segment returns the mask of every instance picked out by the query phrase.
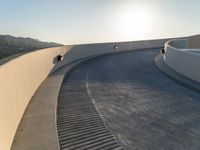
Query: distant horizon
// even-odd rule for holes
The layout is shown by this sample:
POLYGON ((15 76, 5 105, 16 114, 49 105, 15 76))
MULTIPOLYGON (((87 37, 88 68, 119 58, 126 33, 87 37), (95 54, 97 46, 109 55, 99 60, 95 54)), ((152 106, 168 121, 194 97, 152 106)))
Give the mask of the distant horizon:
POLYGON ((0 30, 0 34, 6 35, 6 34, 18 37, 29 37, 45 41, 60 43, 66 45, 96 43, 135 41, 171 38, 184 37, 199 34, 200 30, 199 28, 200 24, 199 13, 200 15, 200 1, 198 0, 185 1, 175 0, 151 0, 153 1, 145 0, 117 0, 119 1, 111 0, 88 0, 84 1, 80 0, 72 1, 59 0, 61 1, 45 0, 42 1, 38 0, 31 1, 27 0, 0 0, 1 19, 0 30))
POLYGON ((198 35, 200 34, 187 35, 185 36, 169 37, 159 38, 152 39, 148 39, 134 40, 116 41, 111 41, 97 42, 89 43, 91 42, 87 43, 79 43, 67 44, 61 43, 54 41, 48 41, 44 40, 34 37, 17 36, 9 34, 0 34, 0 35, 7 36, 12 36, 18 38, 29 38, 37 40, 44 42, 51 42, 64 45, 76 45, 87 44, 91 44, 106 43, 112 43, 119 42, 117 43, 124 42, 139 41, 153 40, 166 39, 182 38, 193 36, 198 35))

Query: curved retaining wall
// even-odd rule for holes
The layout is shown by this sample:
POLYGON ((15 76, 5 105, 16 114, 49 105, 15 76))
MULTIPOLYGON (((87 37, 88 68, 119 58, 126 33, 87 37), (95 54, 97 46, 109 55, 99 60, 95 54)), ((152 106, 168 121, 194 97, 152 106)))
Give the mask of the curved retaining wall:
POLYGON ((192 49, 197 49, 195 48, 200 49, 200 34, 198 35, 190 36, 188 39, 188 47, 192 49))
POLYGON ((11 145, 17 128, 22 116, 29 101, 38 87, 42 82, 49 74, 52 70, 57 68, 63 64, 61 63, 55 62, 55 56, 59 54, 63 54, 71 48, 69 45, 68 47, 58 48, 51 48, 37 51, 26 54, 16 58, 5 64, 0 67, 0 134, 0 150, 9 150, 11 145))
POLYGON ((188 49, 188 40, 186 39, 183 39, 179 40, 173 40, 166 42, 165 47, 165 51, 164 60, 167 65, 177 72, 195 81, 200 82, 200 70, 199 66, 200 62, 200 50, 194 49, 188 49), (199 50, 199 54, 198 52, 199 50))
POLYGON ((15 133, 25 110, 31 98, 36 90, 42 82, 50 73, 64 65, 78 59, 90 56, 114 52, 113 47, 116 44, 118 48, 117 51, 123 51, 136 49, 158 47, 162 47, 167 40, 154 40, 150 41, 143 41, 131 42, 115 43, 93 44, 84 45, 68 46, 54 48, 50 48, 28 53, 14 59, 0 66, 0 150, 9 150, 12 144, 15 133), (57 60, 57 55, 61 55, 65 58, 59 62, 57 60))

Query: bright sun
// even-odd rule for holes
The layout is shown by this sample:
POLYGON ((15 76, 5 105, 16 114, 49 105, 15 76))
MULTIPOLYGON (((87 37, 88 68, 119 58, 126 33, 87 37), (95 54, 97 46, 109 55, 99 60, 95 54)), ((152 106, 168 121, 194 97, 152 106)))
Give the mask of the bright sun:
POLYGON ((122 12, 119 19, 120 36, 122 36, 125 38, 129 38, 136 39, 145 37, 145 36, 150 34, 152 25, 152 17, 149 11, 145 9, 140 8, 138 7, 139 8, 134 8, 130 10, 122 12))

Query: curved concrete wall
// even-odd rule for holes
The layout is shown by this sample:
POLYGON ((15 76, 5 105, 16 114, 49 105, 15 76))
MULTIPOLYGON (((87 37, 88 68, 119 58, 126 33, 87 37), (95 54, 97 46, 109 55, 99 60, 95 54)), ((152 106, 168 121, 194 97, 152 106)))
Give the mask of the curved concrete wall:
POLYGON ((196 35, 192 36, 188 38, 188 44, 189 42, 188 47, 188 48, 193 49, 200 49, 200 35, 196 35))
POLYGON ((154 47, 163 47, 164 43, 168 40, 166 39, 161 39, 163 40, 158 40, 140 41, 128 42, 104 43, 92 44, 80 45, 76 45, 65 55, 66 63, 68 63, 79 58, 84 58, 89 56, 102 54, 115 52, 126 51, 137 49, 151 48, 154 47), (117 45, 117 50, 114 50, 114 46, 117 45))
POLYGON ((188 49, 188 41, 187 39, 184 39, 180 40, 174 40, 168 41, 165 45, 165 51, 164 60, 167 65, 177 72, 195 81, 200 82, 200 70, 199 66, 200 62, 200 52, 199 54, 200 50, 195 49, 188 49))
POLYGON ((0 150, 9 150, 11 145, 17 128, 22 116, 29 101, 38 87, 42 82, 49 74, 53 70, 64 64, 61 62, 56 62, 55 57, 60 54, 64 54, 72 47, 68 46, 69 47, 57 48, 51 48, 28 53, 17 58, 12 60, 4 65, 0 66, 0 134, 0 150))
POLYGON ((14 136, 20 121, 27 106, 31 98, 36 90, 45 78, 52 72, 62 66, 78 59, 90 56, 114 52, 116 50, 113 50, 114 45, 118 45, 118 51, 123 51, 143 48, 162 47, 167 40, 153 40, 151 41, 125 42, 121 43, 112 43, 94 44, 82 45, 59 47, 55 48, 51 48, 40 50, 26 54, 16 58, 5 64, 0 67, 0 150, 9 150, 12 144, 14 136), (63 55, 64 57, 63 61, 58 62, 56 58, 57 55, 63 55))

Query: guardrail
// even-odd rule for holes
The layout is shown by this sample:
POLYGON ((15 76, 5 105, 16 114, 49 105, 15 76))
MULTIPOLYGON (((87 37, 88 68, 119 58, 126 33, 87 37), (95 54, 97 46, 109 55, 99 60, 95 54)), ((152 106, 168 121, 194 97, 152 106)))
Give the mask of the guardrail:
POLYGON ((200 62, 200 55, 197 53, 200 52, 200 49, 189 49, 188 46, 188 39, 177 39, 175 40, 171 40, 165 43, 165 49, 164 60, 167 65, 177 72, 197 82, 200 82, 200 70, 199 66, 200 62))

